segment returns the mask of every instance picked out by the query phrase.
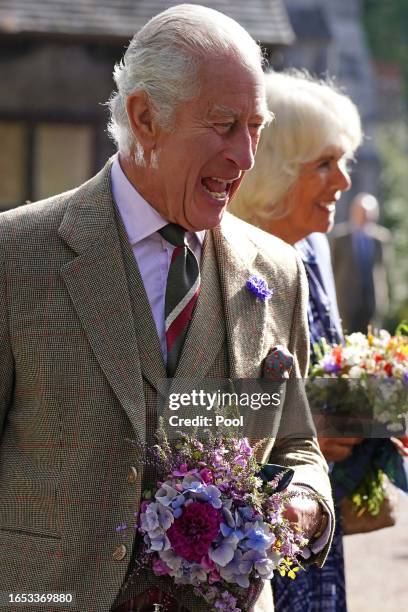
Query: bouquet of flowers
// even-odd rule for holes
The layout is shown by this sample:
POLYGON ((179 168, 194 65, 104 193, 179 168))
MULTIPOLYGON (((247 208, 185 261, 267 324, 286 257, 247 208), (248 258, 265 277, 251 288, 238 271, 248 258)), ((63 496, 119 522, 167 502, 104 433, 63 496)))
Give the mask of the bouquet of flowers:
POLYGON ((340 414, 352 413, 356 406, 366 408, 365 415, 380 423, 386 424, 390 432, 401 431, 401 419, 408 413, 408 346, 407 325, 401 324, 397 330, 396 335, 392 336, 385 330, 371 331, 366 335, 361 333, 354 333, 345 337, 345 344, 330 345, 323 338, 315 350, 317 361, 312 367, 308 387, 309 395, 312 406, 318 406, 325 402, 340 414), (338 380, 332 385, 327 379, 338 380))
POLYGON ((196 595, 204 599, 214 611, 238 612, 249 609, 259 595, 264 580, 271 579, 275 570, 294 579, 300 566, 298 558, 306 542, 302 533, 294 528, 283 515, 286 505, 293 494, 278 490, 287 486, 293 475, 292 470, 276 466, 264 466, 261 470, 254 456, 259 445, 251 448, 246 438, 237 438, 230 435, 219 437, 211 434, 202 442, 193 436, 181 433, 175 445, 171 446, 164 431, 161 427, 158 433, 158 444, 151 449, 158 472, 166 475, 153 490, 145 491, 140 513, 135 526, 145 540, 139 568, 148 567, 158 576, 170 577, 174 585, 190 585, 196 595))
POLYGON ((364 427, 361 433, 366 439, 354 449, 353 453, 348 459, 334 464, 331 476, 336 499, 350 497, 356 516, 361 516, 366 512, 372 516, 379 514, 386 495, 385 476, 401 489, 407 492, 408 486, 402 459, 390 439, 373 437, 371 424, 383 424, 390 435, 395 432, 403 432, 405 425, 402 420, 408 414, 408 325, 401 323, 392 337, 386 330, 368 331, 367 335, 358 332, 345 336, 345 344, 330 345, 323 339, 314 348, 317 361, 312 365, 307 387, 309 401, 313 410, 339 417, 341 434, 347 435, 348 417, 357 417, 362 424, 370 424, 364 436, 364 427))

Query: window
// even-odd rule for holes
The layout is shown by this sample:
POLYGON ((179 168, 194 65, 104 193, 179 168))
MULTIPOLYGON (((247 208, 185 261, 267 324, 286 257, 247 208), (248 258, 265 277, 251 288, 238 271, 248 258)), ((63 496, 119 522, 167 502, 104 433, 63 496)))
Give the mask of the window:
POLYGON ((42 199, 80 185, 90 177, 93 171, 92 156, 93 129, 85 125, 53 124, 39 123, 35 130, 34 143, 33 194, 34 200, 42 199))
POLYGON ((35 119, 0 120, 0 211, 8 209, 24 204, 26 200, 35 201, 65 191, 79 185, 88 179, 106 159, 106 156, 99 164, 99 152, 107 153, 107 147, 104 143, 105 137, 102 126, 98 123, 59 121, 43 121, 35 119))
POLYGON ((0 210, 9 208, 18 203, 23 203, 26 197, 27 167, 27 129, 23 122, 0 122, 0 210))

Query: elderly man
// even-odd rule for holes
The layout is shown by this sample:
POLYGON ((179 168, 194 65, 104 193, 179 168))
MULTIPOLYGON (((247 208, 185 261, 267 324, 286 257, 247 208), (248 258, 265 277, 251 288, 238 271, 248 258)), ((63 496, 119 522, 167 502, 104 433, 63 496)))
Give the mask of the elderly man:
MULTIPOLYGON (((304 274, 292 248, 224 213, 245 172, 252 167, 261 129, 267 119, 260 49, 236 22, 208 8, 183 4, 157 15, 136 34, 115 74, 118 91, 111 99, 111 131, 120 149, 96 177, 74 190, 0 216, 0 405, 3 430, 0 456, 1 526, 0 589, 12 602, 13 593, 72 594, 80 612, 119 610, 209 610, 208 606, 188 592, 182 600, 166 594, 167 582, 144 570, 132 578, 140 539, 117 531, 119 522, 133 523, 148 476, 140 463, 140 446, 154 442, 158 386, 164 377, 253 378, 261 376, 263 360, 274 345, 284 345, 294 356, 293 376, 304 376, 307 367, 306 294, 304 274), (245 286, 250 274, 262 276, 275 291, 267 303, 256 299, 245 286)), ((281 439, 276 445, 270 438, 273 461, 295 467, 294 488, 309 487, 327 498, 326 507, 298 495, 289 511, 310 538, 310 548, 318 563, 324 558, 330 536, 331 513, 329 485, 324 462, 313 439, 281 439)), ((307 420, 307 405, 295 388, 287 391, 284 412, 292 408, 307 420)), ((272 610, 270 587, 266 584, 255 610, 272 610)), ((33 603, 28 609, 49 610, 53 607, 33 603)))

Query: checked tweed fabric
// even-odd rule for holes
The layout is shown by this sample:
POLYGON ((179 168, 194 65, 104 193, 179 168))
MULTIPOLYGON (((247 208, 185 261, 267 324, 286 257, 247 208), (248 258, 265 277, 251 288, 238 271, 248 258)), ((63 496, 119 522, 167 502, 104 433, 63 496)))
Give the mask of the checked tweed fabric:
POLYGON ((175 246, 168 274, 165 301, 165 326, 167 350, 167 371, 169 378, 174 376, 192 315, 200 289, 200 275, 198 263, 194 254, 188 247, 185 236, 186 232, 180 225, 170 223, 158 231, 169 243, 175 246))

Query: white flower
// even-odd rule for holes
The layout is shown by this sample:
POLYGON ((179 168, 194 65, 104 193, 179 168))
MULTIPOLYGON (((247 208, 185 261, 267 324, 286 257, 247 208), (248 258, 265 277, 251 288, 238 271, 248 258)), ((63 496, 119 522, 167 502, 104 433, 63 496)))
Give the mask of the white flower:
POLYGON ((364 373, 365 372, 363 368, 362 368, 357 365, 355 365, 351 367, 349 371, 349 377, 352 379, 359 379, 364 373))

